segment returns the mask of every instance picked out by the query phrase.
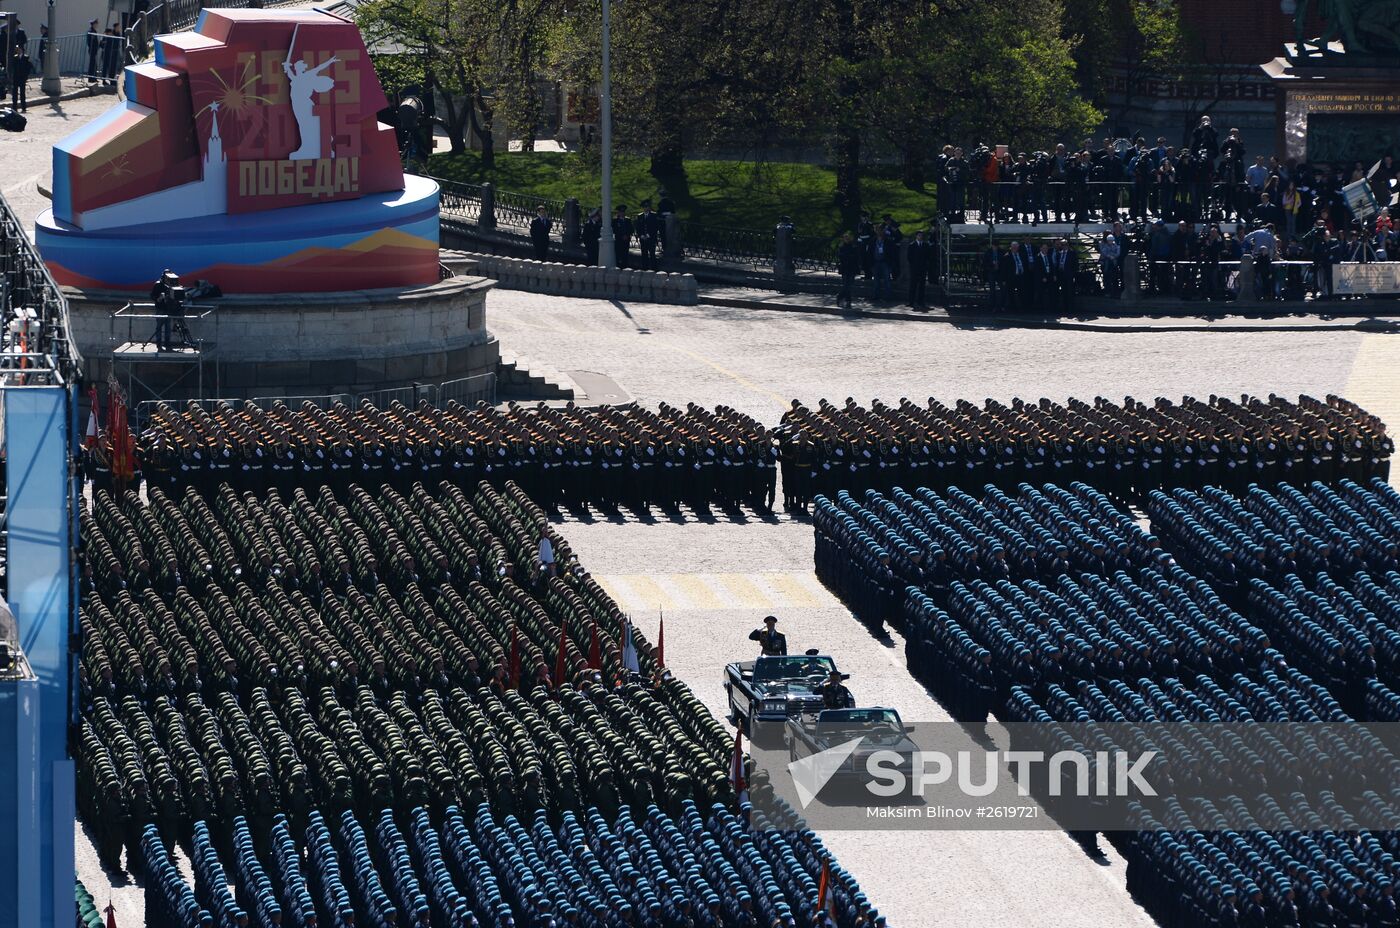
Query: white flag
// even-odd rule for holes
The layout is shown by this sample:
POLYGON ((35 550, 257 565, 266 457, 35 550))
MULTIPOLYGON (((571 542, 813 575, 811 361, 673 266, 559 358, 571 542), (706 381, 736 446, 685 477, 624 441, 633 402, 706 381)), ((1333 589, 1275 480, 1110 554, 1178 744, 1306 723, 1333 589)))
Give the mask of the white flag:
POLYGON ((628 616, 625 621, 622 649, 622 662, 624 670, 634 674, 641 674, 638 656, 633 637, 633 627, 628 616))

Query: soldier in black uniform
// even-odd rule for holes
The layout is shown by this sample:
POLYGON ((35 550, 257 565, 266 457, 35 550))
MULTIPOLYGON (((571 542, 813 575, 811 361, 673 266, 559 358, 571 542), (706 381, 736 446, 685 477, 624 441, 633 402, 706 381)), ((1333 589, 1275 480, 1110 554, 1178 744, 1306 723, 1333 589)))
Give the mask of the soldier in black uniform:
POLYGON ((776 616, 770 615, 764 618, 764 628, 751 631, 749 639, 760 643, 761 654, 765 656, 787 656, 787 644, 785 635, 776 629, 777 620, 776 616))
POLYGON ((616 267, 624 269, 630 266, 630 244, 634 234, 634 222, 626 215, 626 206, 618 205, 615 210, 612 222, 615 246, 616 267))
POLYGON ((643 211, 639 213, 635 221, 636 234, 641 252, 641 267, 645 270, 657 270, 659 266, 657 260, 657 248, 662 232, 662 219, 652 208, 650 200, 642 200, 643 211))

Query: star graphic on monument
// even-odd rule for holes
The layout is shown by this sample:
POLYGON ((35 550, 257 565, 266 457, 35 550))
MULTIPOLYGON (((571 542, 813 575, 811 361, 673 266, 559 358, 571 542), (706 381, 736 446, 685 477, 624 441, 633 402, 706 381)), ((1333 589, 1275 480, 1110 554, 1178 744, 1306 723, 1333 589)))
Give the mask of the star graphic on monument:
POLYGON ((132 169, 128 165, 127 157, 122 155, 108 163, 107 168, 107 176, 114 178, 118 178, 133 173, 132 169))
POLYGON ((260 74, 252 68, 253 62, 251 58, 244 65, 241 76, 231 83, 217 70, 211 69, 209 73, 219 85, 220 91, 214 100, 204 107, 197 115, 202 115, 205 111, 214 112, 221 106, 231 111, 236 117, 252 109, 255 104, 268 104, 273 102, 268 98, 249 92, 249 88, 254 87, 260 78, 260 74))

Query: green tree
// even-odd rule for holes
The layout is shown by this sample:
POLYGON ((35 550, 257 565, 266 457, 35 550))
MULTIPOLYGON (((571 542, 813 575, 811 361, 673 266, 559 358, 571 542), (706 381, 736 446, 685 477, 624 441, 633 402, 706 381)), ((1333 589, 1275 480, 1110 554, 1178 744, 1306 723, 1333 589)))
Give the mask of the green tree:
POLYGON ((847 223, 855 224, 861 208, 860 178, 865 154, 879 142, 899 153, 904 184, 916 190, 924 184, 925 158, 948 140, 1001 142, 1036 148, 1055 136, 1077 137, 1101 121, 1103 115, 1080 95, 1075 77, 1074 42, 1063 33, 1064 6, 1054 0, 1033 4, 1001 0, 950 0, 941 4, 895 0, 828 0, 826 21, 831 24, 828 64, 820 76, 833 118, 830 138, 837 178, 836 200, 847 223))
MULTIPOLYGON (((801 9, 808 0, 645 0, 614 0, 611 14, 613 126, 618 146, 650 154, 652 175, 666 183, 684 186, 684 152, 696 146, 737 144, 761 154, 769 142, 803 124, 803 113, 796 91, 802 85, 793 78, 813 40, 801 9)), ((600 7, 590 3, 575 9, 565 25, 554 33, 553 64, 558 77, 589 88, 599 85, 600 7)))
POLYGON ((1130 99, 1137 80, 1146 75, 1169 76, 1179 74, 1192 60, 1177 0, 1066 0, 1062 35, 1073 44, 1077 79, 1084 95, 1101 107, 1107 99, 1113 72, 1120 68, 1127 83, 1127 95, 1130 99))
MULTIPOLYGON (((542 67, 546 36, 557 6, 554 0, 368 0, 356 9, 356 19, 373 48, 395 48, 396 55, 381 54, 378 58, 417 57, 423 82, 434 91, 442 109, 436 120, 444 127, 454 154, 466 151, 468 130, 481 139, 484 167, 492 164, 495 148, 493 125, 498 108, 532 137, 541 106, 535 78, 542 67)), ((401 76, 412 68, 409 64, 383 65, 389 76, 401 76)))

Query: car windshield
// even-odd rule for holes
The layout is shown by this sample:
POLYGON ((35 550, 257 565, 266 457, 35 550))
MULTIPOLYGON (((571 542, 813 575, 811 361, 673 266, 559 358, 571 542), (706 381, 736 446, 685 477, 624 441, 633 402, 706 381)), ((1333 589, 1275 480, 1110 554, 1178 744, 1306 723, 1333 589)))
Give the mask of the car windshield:
POLYGON ((843 710, 825 710, 820 715, 818 720, 823 729, 828 727, 848 729, 879 727, 891 727, 897 729, 902 729, 900 718, 894 709, 845 709, 843 710))
POLYGON ((763 657, 756 661, 753 673, 754 681, 759 682, 820 676, 824 678, 835 669, 832 659, 826 656, 786 656, 784 657, 763 657))

